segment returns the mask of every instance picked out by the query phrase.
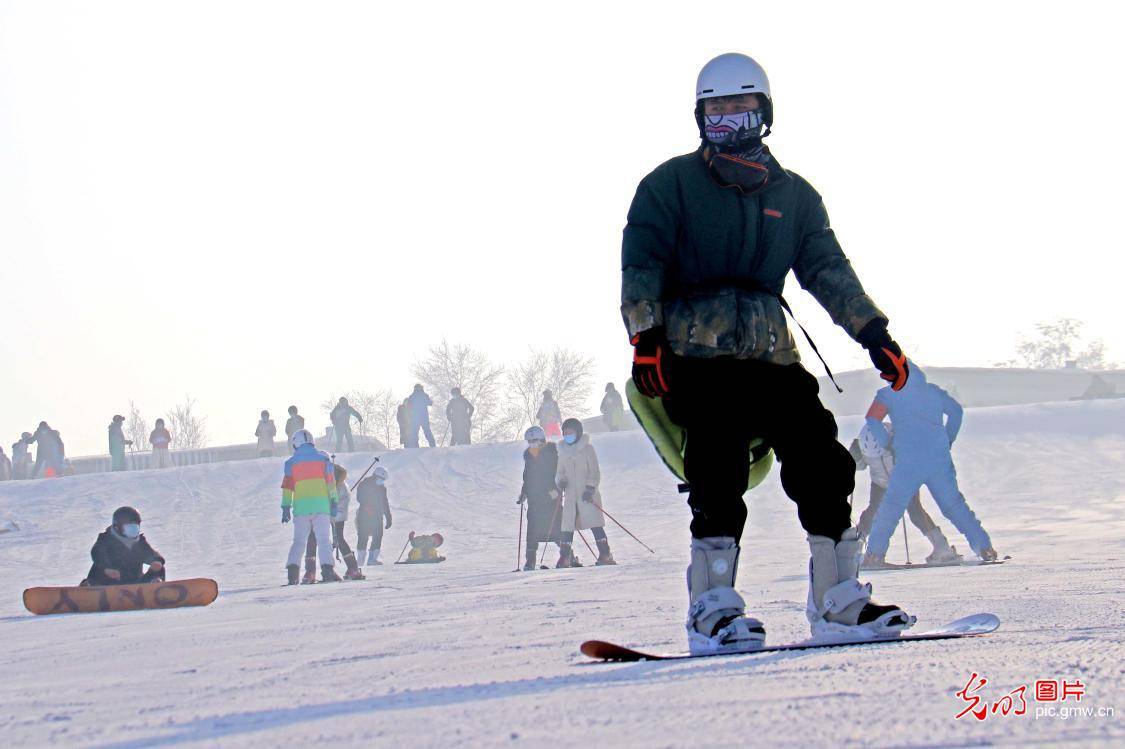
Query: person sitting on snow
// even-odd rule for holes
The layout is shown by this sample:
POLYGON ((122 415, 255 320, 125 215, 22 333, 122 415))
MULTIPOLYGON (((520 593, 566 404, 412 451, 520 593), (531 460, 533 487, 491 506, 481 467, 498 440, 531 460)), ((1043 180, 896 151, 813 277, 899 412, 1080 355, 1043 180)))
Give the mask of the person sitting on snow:
POLYGON ((92 566, 86 578, 79 585, 86 586, 97 586, 147 583, 166 580, 165 558, 151 546, 140 530, 141 514, 133 507, 123 506, 114 511, 111 525, 99 535, 91 550, 92 566), (147 571, 142 569, 147 565, 147 571))
POLYGON ((960 492, 950 450, 960 430, 963 414, 961 405, 941 388, 928 382, 923 371, 909 359, 910 377, 898 392, 889 387, 880 389, 867 413, 866 422, 879 447, 887 448, 891 438, 882 420, 889 416, 894 428, 896 461, 885 496, 874 517, 863 563, 865 567, 883 566, 891 536, 904 513, 910 499, 924 484, 928 487, 941 511, 967 539, 971 548, 984 561, 995 561, 998 556, 988 535, 960 492))

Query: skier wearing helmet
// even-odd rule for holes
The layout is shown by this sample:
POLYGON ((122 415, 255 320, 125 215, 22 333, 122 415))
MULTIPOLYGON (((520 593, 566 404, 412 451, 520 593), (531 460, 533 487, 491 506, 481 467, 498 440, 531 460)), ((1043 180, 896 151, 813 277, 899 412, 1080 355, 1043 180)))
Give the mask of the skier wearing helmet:
POLYGON ((775 120, 772 96, 765 70, 749 56, 730 52, 708 62, 698 76, 694 115, 702 143, 695 151, 666 161, 642 180, 629 210, 622 251, 622 317, 634 350, 633 381, 642 395, 662 399, 668 415, 687 432, 685 468, 690 494, 692 546, 688 573, 689 615, 686 626, 690 651, 697 653, 751 650, 764 643, 765 625, 747 614, 745 600, 734 590, 741 540, 747 512, 743 497, 749 476, 751 440, 762 437, 781 462, 781 484, 796 505, 811 551, 807 616, 813 633, 892 634, 913 625, 915 619, 896 606, 877 605, 857 576, 862 541, 851 522, 848 498, 854 486, 855 461, 837 439, 837 424, 819 400, 817 379, 801 366, 781 294, 790 270, 845 331, 868 351, 876 368, 897 391, 910 375, 902 351, 888 333, 888 318, 868 297, 834 235, 820 196, 802 177, 783 168, 763 142, 775 120))
POLYGON ((383 565, 379 559, 384 529, 391 529, 392 519, 386 486, 389 475, 387 469, 382 466, 376 466, 370 474, 356 485, 357 508, 356 517, 357 540, 356 559, 361 561, 370 541, 370 549, 367 553, 366 565, 383 565))
POLYGON ((553 535, 557 543, 561 541, 559 535, 561 499, 556 482, 559 455, 556 445, 547 441, 544 430, 538 426, 532 426, 526 430, 524 437, 528 445, 523 454, 524 464, 521 491, 516 504, 527 503, 527 528, 524 571, 535 570, 539 543, 549 543, 553 535))
MULTIPOLYGON (((336 515, 338 502, 334 466, 328 455, 316 449, 312 435, 308 430, 297 430, 291 439, 293 454, 284 464, 281 507, 283 524, 293 521, 294 529, 293 540, 287 560, 288 584, 293 585, 299 582, 300 562, 306 548, 310 531, 315 534, 323 582, 337 582, 342 580, 334 570, 331 531, 332 516, 336 515)), ((304 583, 316 582, 314 576, 306 576, 304 583)))
POLYGON ((114 511, 110 526, 99 535, 91 550, 92 565, 86 578, 79 584, 83 586, 96 586, 143 583, 166 580, 165 558, 150 545, 140 530, 141 518, 140 513, 132 507, 124 506, 114 511), (147 571, 142 568, 147 565, 147 571))

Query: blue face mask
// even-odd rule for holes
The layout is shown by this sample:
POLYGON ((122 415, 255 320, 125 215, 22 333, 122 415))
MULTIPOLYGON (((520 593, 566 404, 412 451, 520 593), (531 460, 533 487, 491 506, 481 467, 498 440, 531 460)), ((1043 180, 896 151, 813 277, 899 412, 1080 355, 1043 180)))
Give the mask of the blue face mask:
POLYGON ((564 440, 566 444, 571 445, 575 444, 578 440, 578 436, 572 433, 568 433, 564 435, 564 440))
POLYGON ((375 478, 375 482, 378 486, 382 486, 385 485, 385 480, 377 478, 376 480, 375 478))
POLYGON ((140 534, 140 524, 132 523, 122 525, 122 535, 128 538, 138 538, 140 534))

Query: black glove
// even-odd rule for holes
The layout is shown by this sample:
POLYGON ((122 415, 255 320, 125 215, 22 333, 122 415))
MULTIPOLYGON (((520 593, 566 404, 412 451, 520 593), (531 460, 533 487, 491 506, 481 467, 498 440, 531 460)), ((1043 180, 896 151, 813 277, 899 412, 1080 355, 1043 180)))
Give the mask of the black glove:
POLYGON ((387 517, 386 520, 385 525, 385 529, 390 529, 392 526, 392 521, 390 517, 387 517))
POLYGON ((338 502, 330 500, 330 519, 334 521, 336 515, 338 510, 338 502))
POLYGON ((521 494, 517 499, 516 502, 518 505, 522 505, 525 502, 527 498, 525 494, 521 494))
POLYGON ((557 485, 560 491, 565 491, 568 485, 567 479, 563 478, 558 480, 557 485))
POLYGON ((668 362, 670 355, 663 327, 655 327, 634 335, 630 342, 634 347, 634 356, 632 368, 632 378, 638 389, 643 395, 654 398, 666 395, 669 391, 668 362))
POLYGON ((586 502, 593 502, 596 490, 596 487, 587 486, 584 491, 582 495, 582 500, 586 502))
POLYGON ((282 507, 282 522, 283 524, 291 522, 291 508, 287 506, 282 507))
POLYGON ((889 382, 893 391, 900 391, 905 385, 909 376, 909 370, 906 358, 898 344, 887 333, 887 321, 878 317, 866 324, 857 337, 858 342, 867 350, 874 365, 881 373, 881 378, 889 382))

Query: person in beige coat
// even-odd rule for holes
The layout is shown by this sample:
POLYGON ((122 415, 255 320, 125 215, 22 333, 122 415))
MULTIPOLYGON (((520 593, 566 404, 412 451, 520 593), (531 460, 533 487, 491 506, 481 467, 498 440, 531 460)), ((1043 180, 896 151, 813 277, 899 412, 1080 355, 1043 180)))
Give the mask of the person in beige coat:
POLYGON ((600 470, 597 455, 579 420, 570 417, 562 425, 563 442, 558 447, 557 485, 562 494, 560 508, 560 528, 561 532, 560 557, 556 567, 577 566, 572 547, 574 530, 591 529, 599 549, 598 565, 612 565, 616 563, 612 556, 604 529, 605 517, 601 510, 602 500, 599 490, 600 480, 600 470))

